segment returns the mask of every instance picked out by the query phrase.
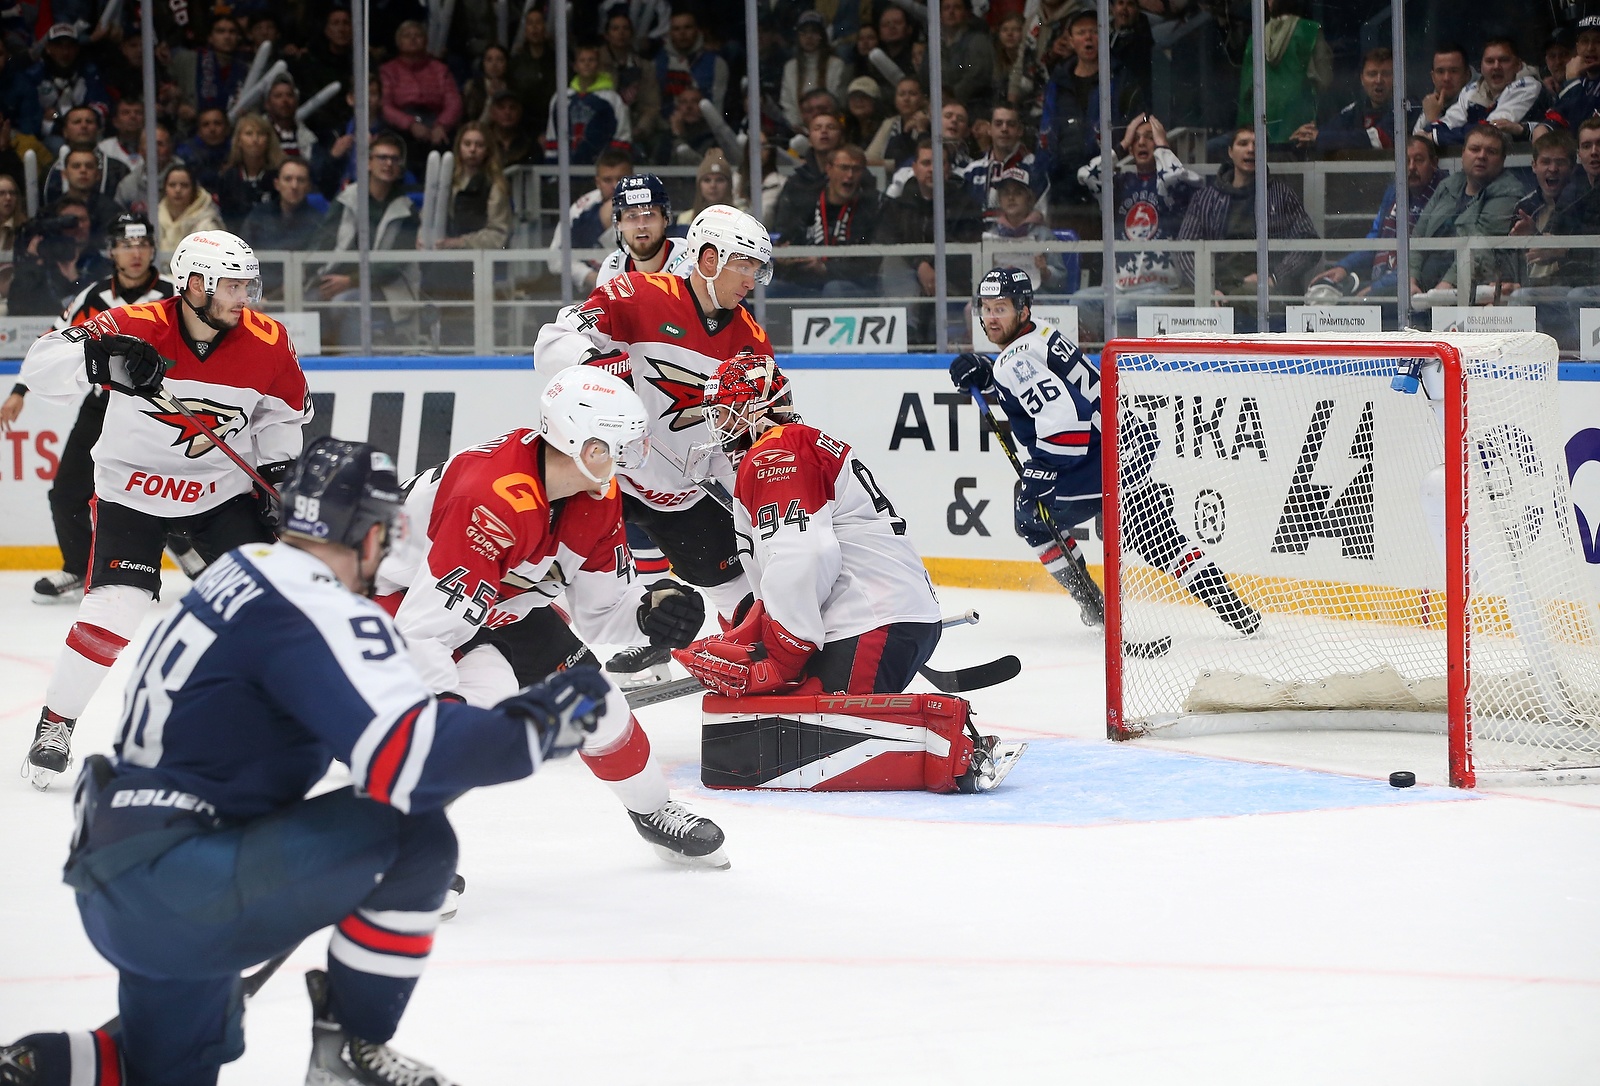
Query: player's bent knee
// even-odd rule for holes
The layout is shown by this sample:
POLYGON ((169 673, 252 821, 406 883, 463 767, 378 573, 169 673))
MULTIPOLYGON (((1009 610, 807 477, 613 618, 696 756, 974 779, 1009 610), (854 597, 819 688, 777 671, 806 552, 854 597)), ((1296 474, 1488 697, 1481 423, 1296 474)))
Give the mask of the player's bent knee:
POLYGON ((968 771, 973 747, 966 726, 971 707, 964 699, 944 694, 870 694, 862 695, 764 696, 731 699, 708 694, 703 706, 702 781, 707 787, 831 791, 957 791, 956 779, 968 771))

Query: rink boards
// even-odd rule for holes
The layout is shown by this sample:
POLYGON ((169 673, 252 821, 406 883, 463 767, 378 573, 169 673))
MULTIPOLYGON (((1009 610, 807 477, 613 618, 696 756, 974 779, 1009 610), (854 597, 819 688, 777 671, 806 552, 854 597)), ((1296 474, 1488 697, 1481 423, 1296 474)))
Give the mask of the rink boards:
MULTIPOLYGON (((1015 475, 971 403, 949 385, 946 355, 867 356, 815 355, 780 357, 806 421, 850 442, 894 504, 938 581, 980 587, 1018 588, 1050 584, 1010 524, 1015 475)), ((374 441, 394 451, 403 474, 431 466, 451 451, 535 422, 539 381, 527 356, 406 358, 308 358, 303 361, 317 411, 313 432, 374 441)), ((31 400, 11 432, 0 436, 0 568, 49 568, 57 562, 46 495, 76 410, 31 400)), ((1600 428, 1600 365, 1562 365, 1561 428, 1578 520, 1572 535, 1582 542, 1591 573, 1600 587, 1600 555, 1594 536, 1600 525, 1600 428)), ((1298 450, 1303 435, 1292 420, 1264 420, 1268 443, 1298 450)), ((1078 530, 1092 565, 1101 554, 1097 524, 1078 530)), ((0 363, 0 376, 15 375, 17 363, 0 363)), ((1323 573, 1309 567, 1297 575, 1314 579, 1323 573)), ((1252 496, 1269 503, 1275 498, 1265 489, 1252 496)), ((1255 522, 1241 509, 1233 524, 1255 522)), ((1400 518, 1413 531, 1409 506, 1400 518)), ((1296 575, 1286 570, 1261 570, 1261 574, 1296 575)))

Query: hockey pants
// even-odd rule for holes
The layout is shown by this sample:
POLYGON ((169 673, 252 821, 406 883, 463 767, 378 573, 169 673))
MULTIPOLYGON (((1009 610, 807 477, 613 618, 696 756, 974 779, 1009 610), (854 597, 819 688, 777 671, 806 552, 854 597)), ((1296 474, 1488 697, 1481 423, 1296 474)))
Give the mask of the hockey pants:
POLYGON ((289 950, 321 928, 336 925, 328 953, 331 1015, 350 1033, 376 1043, 392 1037, 427 958, 457 857, 456 837, 443 811, 409 816, 344 788, 233 828, 191 835, 150 859, 124 866, 147 833, 93 850, 70 864, 65 878, 75 889, 85 929, 96 948, 120 970, 121 1044, 130 1086, 213 1086, 222 1066, 244 1052, 240 972, 289 950))

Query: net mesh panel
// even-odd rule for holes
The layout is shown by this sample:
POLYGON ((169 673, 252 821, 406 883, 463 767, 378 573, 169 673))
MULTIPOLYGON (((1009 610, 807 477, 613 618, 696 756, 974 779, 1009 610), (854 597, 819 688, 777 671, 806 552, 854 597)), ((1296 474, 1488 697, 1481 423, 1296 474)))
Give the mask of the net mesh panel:
MULTIPOLYGON (((1125 354, 1116 357, 1120 585, 1124 644, 1172 636, 1172 649, 1160 659, 1123 659, 1122 721, 1136 735, 1238 713, 1293 713, 1296 723, 1410 728, 1405 714, 1433 714, 1441 727, 1448 695, 1444 504, 1458 499, 1461 485, 1444 478, 1445 405, 1390 388, 1403 356, 1364 358, 1339 352, 1337 343, 1309 354, 1275 354, 1266 338, 1204 352, 1125 354), (1228 622, 1230 603, 1207 583, 1213 565, 1246 603, 1264 613, 1259 632, 1247 637, 1228 622)), ((1600 610, 1577 536, 1557 407, 1557 354, 1553 340, 1539 335, 1443 336, 1463 353, 1470 646, 1467 689, 1474 732, 1473 761, 1479 773, 1600 766, 1600 610)))

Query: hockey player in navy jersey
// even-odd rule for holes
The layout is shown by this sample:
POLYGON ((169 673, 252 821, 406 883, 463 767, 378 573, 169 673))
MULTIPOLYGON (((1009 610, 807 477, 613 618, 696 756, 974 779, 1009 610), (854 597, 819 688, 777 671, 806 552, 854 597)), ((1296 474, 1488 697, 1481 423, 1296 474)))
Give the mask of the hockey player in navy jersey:
MULTIPOLYGON (((995 360, 968 351, 951 363, 950 376, 958 390, 977 389, 990 402, 998 399, 1009 421, 1012 434, 1027 456, 1014 509, 1017 532, 1030 544, 1052 578, 1073 591, 1073 556, 1062 551, 1044 518, 1043 508, 1070 545, 1070 529, 1099 515, 1102 501, 1100 373, 1078 347, 1054 330, 1038 328, 1031 320, 1032 282, 1021 268, 994 268, 980 282, 977 299, 985 332, 1001 349, 995 360)), ((1260 624, 1261 614, 1242 600, 1202 550, 1183 535, 1174 518, 1172 489, 1149 479, 1156 452, 1156 429, 1135 421, 1120 436, 1124 530, 1131 545, 1152 565, 1166 572, 1243 634, 1253 634, 1260 624)), ((1084 621, 1092 624, 1086 607, 1084 621)))
POLYGON ((449 1086, 450 1079, 387 1047, 427 960, 458 851, 444 806, 469 789, 527 777, 549 759, 573 752, 596 726, 628 709, 595 668, 574 669, 519 691, 491 710, 439 701, 425 688, 391 619, 367 597, 386 549, 404 530, 401 489, 388 456, 369 445, 322 438, 306 451, 286 484, 282 542, 242 546, 214 563, 152 635, 130 678, 114 756, 87 758, 74 800, 79 820, 65 869, 91 942, 119 970, 119 1026, 113 1031, 35 1034, 0 1049, 0 1083, 19 1086, 213 1086, 220 1067, 244 1052, 240 970, 287 953, 317 930, 333 926, 326 969, 307 973, 314 1019, 307 1086, 449 1086), (349 766, 353 785, 305 799, 336 757, 349 766))

